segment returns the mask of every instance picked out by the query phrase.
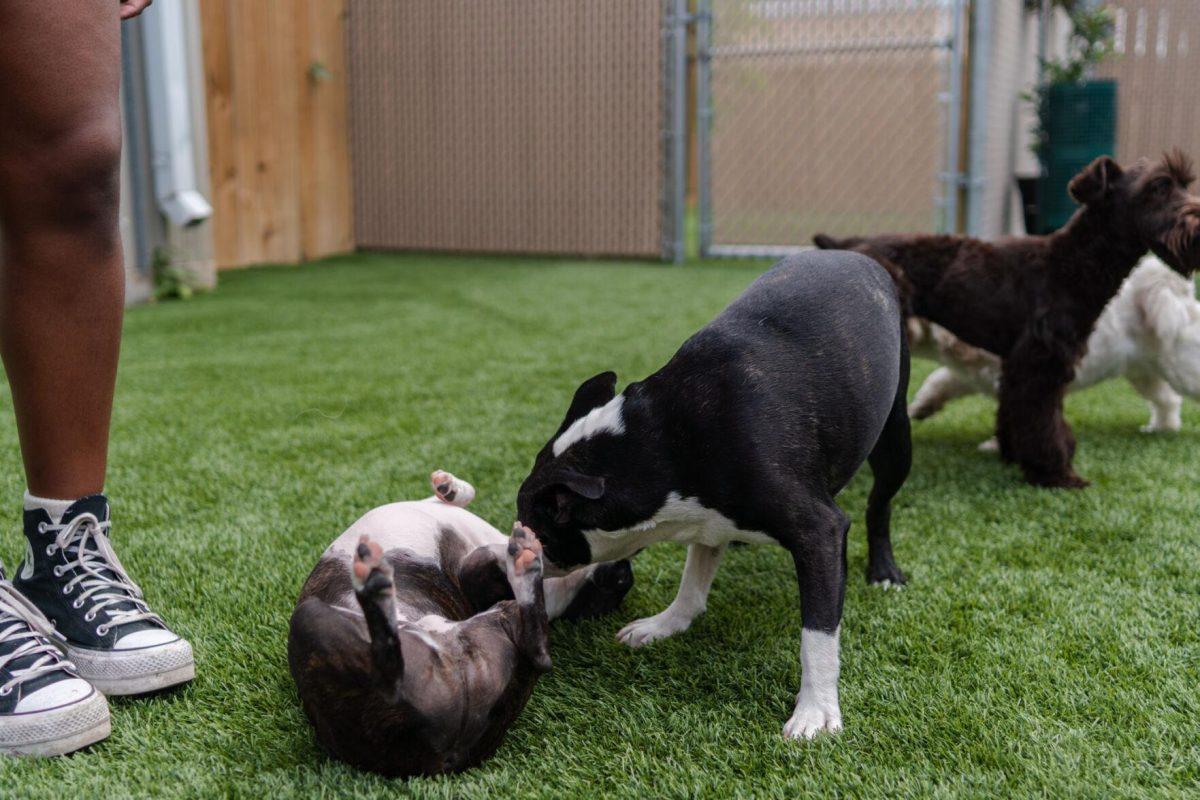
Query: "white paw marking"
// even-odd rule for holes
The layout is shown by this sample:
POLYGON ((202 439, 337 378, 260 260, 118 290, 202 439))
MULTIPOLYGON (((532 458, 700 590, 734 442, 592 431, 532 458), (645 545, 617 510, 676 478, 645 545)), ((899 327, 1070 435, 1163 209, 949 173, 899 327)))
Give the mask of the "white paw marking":
POLYGON ((842 730, 840 711, 836 705, 831 706, 827 704, 814 703, 802 705, 798 704, 793 714, 783 728, 783 734, 785 738, 795 740, 801 739, 812 740, 821 732, 836 733, 842 730))
POLYGON ((980 443, 977 448, 978 452, 990 453, 999 451, 999 447, 998 440, 994 437, 991 438, 980 443))
POLYGON ((690 626, 691 620, 679 614, 673 614, 665 611, 651 617, 636 620, 623 627, 617 634, 617 639, 631 648, 637 648, 684 631, 690 626))
POLYGON ((801 687, 792 716, 784 726, 783 733, 787 739, 812 739, 822 732, 836 733, 841 730, 842 725, 838 695, 838 678, 840 670, 839 640, 840 627, 831 634, 815 630, 803 629, 801 640, 801 662, 802 666, 801 687))

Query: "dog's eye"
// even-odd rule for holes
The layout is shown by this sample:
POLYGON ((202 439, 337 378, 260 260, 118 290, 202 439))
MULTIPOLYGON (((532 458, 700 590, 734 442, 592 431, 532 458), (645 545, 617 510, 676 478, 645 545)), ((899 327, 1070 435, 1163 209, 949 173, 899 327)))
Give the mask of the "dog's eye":
POLYGON ((1151 190, 1155 193, 1160 194, 1164 194, 1170 191, 1173 187, 1173 182, 1168 178, 1158 178, 1151 185, 1151 190))

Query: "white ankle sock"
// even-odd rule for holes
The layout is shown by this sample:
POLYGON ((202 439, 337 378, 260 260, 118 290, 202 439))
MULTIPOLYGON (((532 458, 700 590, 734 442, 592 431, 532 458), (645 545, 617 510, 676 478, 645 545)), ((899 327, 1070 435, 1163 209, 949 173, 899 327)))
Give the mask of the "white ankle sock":
POLYGON ((64 513, 75 501, 37 497, 26 490, 24 494, 23 506, 25 510, 44 509, 55 524, 60 522, 64 513))

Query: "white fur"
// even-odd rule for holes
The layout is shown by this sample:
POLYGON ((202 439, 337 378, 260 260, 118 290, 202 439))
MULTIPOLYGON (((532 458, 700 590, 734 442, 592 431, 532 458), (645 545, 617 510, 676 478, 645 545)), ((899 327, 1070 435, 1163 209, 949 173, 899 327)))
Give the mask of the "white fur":
POLYGON ((667 609, 654 616, 633 621, 620 630, 617 635, 618 640, 631 647, 639 647, 686 630, 696 618, 706 610, 706 600, 725 546, 712 547, 701 544, 690 544, 679 589, 675 598, 667 609))
POLYGON ((831 634, 819 631, 806 629, 802 630, 801 649, 802 674, 800 689, 793 714, 784 726, 783 735, 790 739, 814 739, 821 731, 836 732, 841 730, 842 724, 838 696, 838 680, 840 668, 839 639, 840 627, 831 634))
POLYGON ((602 433, 618 435, 625 433, 623 414, 624 394, 615 397, 606 404, 592 410, 584 416, 574 421, 555 441, 552 448, 555 457, 559 456, 575 443, 588 439, 602 433))
POLYGON ((648 545, 663 541, 671 541, 688 544, 700 544, 717 547, 736 541, 752 544, 773 543, 774 539, 763 532, 739 529, 734 522, 715 510, 705 507, 695 498, 686 498, 675 492, 671 492, 660 509, 649 519, 625 529, 610 531, 597 529, 585 531, 584 535, 591 549, 592 561, 609 561, 627 558, 648 545))
POLYGON ((739 529, 733 521, 713 509, 704 506, 695 498, 686 498, 672 491, 659 510, 649 519, 625 529, 616 531, 592 530, 583 532, 590 546, 593 561, 606 561, 629 557, 644 547, 658 542, 669 541, 688 544, 688 554, 677 596, 667 609, 654 616, 633 621, 618 632, 617 639, 632 647, 638 647, 685 630, 706 609, 706 599, 725 546, 732 541, 759 544, 774 542, 772 538, 762 532, 739 529))
MULTIPOLYGON (((1069 390, 1076 391, 1123 374, 1148 403, 1152 414, 1143 431, 1174 431, 1180 428, 1181 395, 1200 400, 1200 307, 1192 280, 1182 277, 1153 256, 1148 256, 1136 267, 1099 318, 1069 390)), ((1000 358, 966 345, 945 330, 931 324, 927 326, 930 335, 914 344, 914 354, 931 356, 944 365, 929 376, 917 392, 909 412, 917 419, 933 415, 946 403, 968 394, 981 393, 995 396, 998 389, 1000 358)))

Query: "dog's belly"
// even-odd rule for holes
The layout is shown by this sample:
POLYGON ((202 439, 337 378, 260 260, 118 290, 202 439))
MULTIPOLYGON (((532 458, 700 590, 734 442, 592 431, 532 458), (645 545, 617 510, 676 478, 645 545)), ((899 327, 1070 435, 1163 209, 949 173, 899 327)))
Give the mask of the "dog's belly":
POLYGON ((367 513, 354 523, 327 548, 324 556, 339 555, 352 556, 362 535, 367 534, 386 551, 397 549, 407 550, 417 557, 428 558, 440 562, 442 530, 451 530, 460 538, 467 551, 486 545, 506 542, 507 538, 488 523, 466 510, 434 498, 425 500, 394 503, 379 507, 367 513))

